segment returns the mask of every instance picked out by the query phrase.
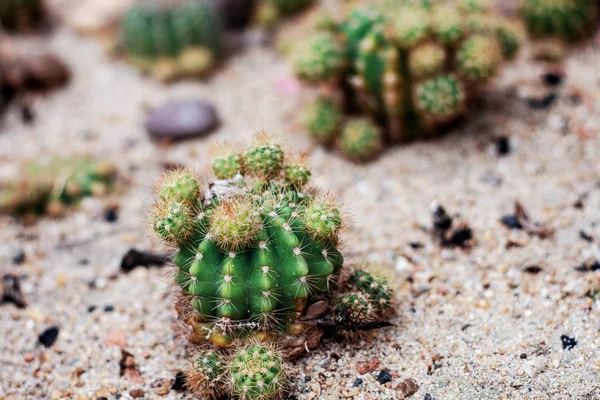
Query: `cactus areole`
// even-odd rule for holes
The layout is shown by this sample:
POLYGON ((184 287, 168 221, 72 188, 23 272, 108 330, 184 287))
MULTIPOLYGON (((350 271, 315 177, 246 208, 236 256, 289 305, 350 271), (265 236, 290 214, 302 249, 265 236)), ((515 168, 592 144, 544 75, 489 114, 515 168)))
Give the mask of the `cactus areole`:
POLYGON ((237 337, 259 332, 270 334, 298 332, 302 325, 296 323, 311 300, 329 292, 331 282, 344 260, 337 247, 343 220, 339 209, 333 198, 321 195, 306 186, 311 173, 302 161, 288 160, 280 146, 262 135, 245 152, 223 148, 212 162, 214 174, 221 179, 205 187, 187 171, 176 171, 168 174, 160 188, 154 208, 152 226, 161 238, 178 248, 174 263, 177 267, 175 280, 182 290, 182 296, 178 303, 180 312, 193 329, 190 338, 193 342, 207 342, 226 347, 237 337))

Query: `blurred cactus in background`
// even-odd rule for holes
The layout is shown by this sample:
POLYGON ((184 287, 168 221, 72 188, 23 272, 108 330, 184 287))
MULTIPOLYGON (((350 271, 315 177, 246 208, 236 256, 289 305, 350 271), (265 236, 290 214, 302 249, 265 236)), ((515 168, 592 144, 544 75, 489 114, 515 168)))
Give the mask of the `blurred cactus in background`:
POLYGON ((116 177, 116 167, 110 163, 99 163, 86 158, 68 160, 59 158, 55 158, 46 163, 38 162, 31 162, 23 166, 19 178, 0 186, 0 211, 16 215, 35 215, 48 214, 52 216, 62 215, 68 206, 75 205, 84 197, 105 195, 112 186, 116 177))
POLYGON ((463 115, 478 88, 496 75, 505 60, 513 58, 521 44, 524 34, 518 22, 510 21, 494 13, 490 3, 482 0, 432 1, 400 0, 383 0, 370 5, 353 7, 342 21, 327 24, 325 28, 317 28, 312 37, 304 38, 294 52, 293 63, 296 75, 304 81, 319 88, 319 100, 311 106, 306 122, 309 132, 319 143, 333 143, 336 136, 341 151, 354 160, 367 160, 376 156, 386 142, 400 142, 428 135, 463 115), (336 111, 346 113, 347 117, 338 117, 336 111))
POLYGON ((569 41, 579 39, 590 33, 598 21, 598 2, 594 0, 525 0, 522 9, 522 15, 529 31, 533 36, 538 38, 551 37, 567 40, 569 41))
POLYGON ((5 28, 10 30, 25 31, 31 30, 42 18, 44 13, 44 6, 42 0, 0 0, 0 27, 5 28))
POLYGON ((255 18, 257 25, 267 29, 275 28, 280 21, 285 18, 296 14, 308 8, 313 2, 313 0, 259 0, 259 3, 255 18))
POLYGON ((227 396, 243 399, 280 399, 286 387, 284 356, 294 357, 318 346, 321 338, 330 328, 346 337, 357 336, 356 330, 367 331, 364 324, 384 321, 390 315, 392 291, 383 275, 360 268, 342 279, 343 257, 339 249, 340 234, 346 224, 343 214, 334 198, 308 186, 311 173, 303 157, 286 152, 276 141, 264 134, 259 134, 252 145, 244 148, 223 145, 215 150, 212 162, 213 173, 219 179, 207 185, 185 169, 168 172, 159 186, 151 220, 151 227, 165 243, 176 248, 174 280, 178 289, 176 306, 180 319, 188 328, 188 341, 201 349, 192 356, 186 384, 199 398, 217 398, 227 396), (353 308, 344 308, 349 301, 353 308))
POLYGON ((208 0, 181 0, 176 2, 162 1, 145 1, 135 6, 127 12, 122 23, 122 40, 127 53, 127 60, 165 82, 178 77, 202 77, 211 70, 221 55, 222 18, 214 4, 208 0))

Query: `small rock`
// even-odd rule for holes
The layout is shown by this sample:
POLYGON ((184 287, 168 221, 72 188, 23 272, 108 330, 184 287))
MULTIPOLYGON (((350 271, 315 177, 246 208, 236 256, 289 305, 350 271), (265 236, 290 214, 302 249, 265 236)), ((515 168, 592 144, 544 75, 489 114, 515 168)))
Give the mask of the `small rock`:
POLYGON ((87 312, 90 313, 91 313, 96 310, 97 307, 94 305, 90 305, 89 307, 88 305, 87 312))
POLYGON ((129 391, 130 396, 133 398, 139 398, 144 397, 145 393, 144 390, 140 389, 133 389, 129 391))
POLYGON ((522 229, 522 226, 514 215, 506 215, 500 218, 500 220, 503 225, 510 229, 514 229, 518 230, 522 229))
POLYGON ((543 270, 543 268, 537 265, 532 265, 525 267, 523 271, 530 274, 537 274, 543 270))
POLYGON ((32 353, 24 353, 23 356, 24 361, 29 363, 35 359, 35 355, 32 353))
POLYGON ((358 387, 362 385, 363 381, 361 378, 356 378, 353 384, 353 387, 358 387))
POLYGON ((104 306, 104 311, 108 313, 113 312, 114 310, 114 306, 110 304, 108 304, 104 306))
POLYGON ((377 379, 378 382, 383 385, 387 383, 392 381, 392 377, 388 370, 384 369, 385 370, 381 370, 376 379, 377 379))
POLYGON ((586 232, 582 230, 579 233, 580 238, 588 242, 592 242, 593 241, 593 237, 586 232))
POLYGON ((509 154, 511 150, 510 140, 507 136, 503 136, 496 139, 496 151, 497 155, 502 156, 508 155, 509 154))
POLYGON ((153 139, 162 140, 176 140, 190 138, 200 136, 208 133, 215 128, 219 123, 219 119, 215 108, 210 104, 201 100, 172 100, 154 109, 147 118, 145 126, 149 134, 153 139))
POLYGON ((576 339, 563 334, 560 338, 561 340, 563 349, 565 349, 572 350, 578 343, 576 339))
POLYGON ((550 86, 556 86, 561 84, 566 75, 564 69, 558 66, 554 66, 542 75, 542 79, 544 83, 550 86))
POLYGON ((38 336, 38 339, 41 344, 48 348, 52 346, 55 342, 58 336, 59 332, 59 327, 55 326, 51 326, 53 327, 48 328, 38 336))
POLYGON ((178 371, 175 376, 174 381, 170 389, 173 390, 177 391, 181 391, 185 389, 186 387, 186 377, 184 373, 180 371, 178 371))
POLYGON ((146 252, 142 252, 132 248, 125 255, 122 259, 120 269, 126 273, 131 271, 138 266, 148 267, 153 265, 160 266, 165 264, 170 261, 171 257, 169 254, 157 253, 146 252))
POLYGON ((124 331, 117 329, 111 329, 107 334, 104 341, 105 345, 109 346, 113 345, 121 347, 127 347, 127 335, 124 331))
POLYGON ((367 362, 360 362, 356 364, 356 370, 359 374, 363 375, 369 372, 371 372, 377 369, 379 365, 379 361, 377 358, 373 358, 367 362))
POLYGON ((232 30, 240 30, 246 27, 252 19, 256 5, 256 0, 216 0, 216 4, 223 17, 226 28, 232 30))
POLYGON ((57 87, 66 84, 70 78, 70 70, 59 58, 51 54, 43 54, 41 55, 33 56, 23 59, 24 66, 28 80, 28 84, 34 88, 49 89, 57 87))
POLYGON ((0 303, 12 303, 19 308, 25 308, 27 304, 26 300, 21 290, 21 283, 19 275, 8 273, 3 276, 0 282, 0 303))
POLYGON ((575 267, 575 270, 579 272, 591 272, 600 270, 600 261, 592 259, 586 261, 579 266, 575 267))
POLYGON ((531 360, 526 362, 523 366, 523 370, 528 376, 532 378, 534 377, 541 372, 546 368, 546 364, 543 360, 539 359, 534 359, 536 360, 531 360))
POLYGON ((118 212, 117 207, 108 207, 104 212, 104 219, 106 222, 113 223, 118 221, 118 212))
POLYGON ((537 110, 546 109, 550 107, 554 103, 558 96, 554 93, 550 93, 540 97, 531 97, 527 98, 527 104, 529 108, 537 110))
POLYGON ((416 393, 419 389, 419 387, 417 383, 414 379, 410 378, 408 378, 399 384, 396 389, 402 393, 404 397, 409 397, 416 393))
POLYGON ((21 108, 21 120, 24 124, 28 125, 33 124, 34 121, 36 116, 31 105, 29 104, 23 104, 21 108))
POLYGON ((22 250, 20 250, 14 255, 12 261, 14 265, 20 265, 24 263, 26 259, 26 255, 24 251, 22 250))
POLYGON ((433 223, 432 232, 433 237, 443 246, 469 248, 473 243, 473 232, 468 223, 457 215, 451 216, 446 212, 445 208, 436 202, 431 205, 432 219, 433 223))

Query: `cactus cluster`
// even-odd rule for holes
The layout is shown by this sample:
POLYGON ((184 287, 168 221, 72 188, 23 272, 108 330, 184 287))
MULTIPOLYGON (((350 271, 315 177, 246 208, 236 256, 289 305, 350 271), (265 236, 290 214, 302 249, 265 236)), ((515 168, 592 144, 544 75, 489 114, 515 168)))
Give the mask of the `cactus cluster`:
POLYGON ((525 0, 521 10, 523 18, 530 33, 536 37, 555 37, 567 40, 576 40, 590 33, 592 29, 598 20, 598 3, 594 0, 525 0))
POLYGON ((29 30, 42 18, 44 10, 42 0, 2 0, 0 3, 0 27, 15 30, 24 31, 29 30))
POLYGON ((382 149, 385 142, 405 141, 431 133, 462 115, 477 88, 490 80, 498 72, 504 60, 514 58, 524 35, 519 24, 496 15, 485 0, 449 0, 427 1, 405 0, 383 0, 363 7, 354 7, 342 21, 319 28, 295 50, 293 65, 298 78, 319 88, 319 94, 306 116, 306 129, 319 143, 335 143, 350 158, 360 160, 372 158, 382 149))
POLYGON ((29 162, 21 168, 20 177, 0 187, 0 210, 14 215, 33 215, 48 214, 52 216, 59 216, 65 211, 66 207, 77 204, 83 197, 104 195, 112 187, 116 174, 116 170, 113 164, 93 161, 88 158, 70 159, 55 158, 47 162, 29 162))
POLYGON ((365 323, 384 320, 390 311, 391 292, 386 280, 359 268, 351 274, 340 274, 343 267, 343 257, 339 249, 340 233, 345 225, 344 215, 334 198, 308 186, 311 174, 303 157, 287 154, 278 143, 265 134, 259 134, 251 145, 244 148, 224 144, 216 149, 211 165, 216 181, 204 184, 188 169, 169 171, 159 185, 150 223, 160 238, 178 250, 174 258, 175 269, 174 280, 178 289, 177 308, 180 319, 188 328, 190 342, 201 349, 192 359, 187 375, 188 385, 201 398, 214 398, 225 395, 248 400, 280 399, 286 385, 283 353, 292 356, 285 347, 315 348, 323 334, 312 335, 313 331, 321 329, 314 319, 320 318, 342 326, 338 331, 348 337, 365 323), (343 310, 341 296, 357 296, 364 301, 365 310, 343 310), (308 344, 308 335, 317 343, 308 344))
POLYGON ((158 79, 166 81, 179 77, 202 77, 214 66, 221 54, 222 21, 216 6, 209 0, 190 0, 166 1, 148 0, 131 8, 122 19, 122 41, 127 54, 128 61, 153 75, 158 79))

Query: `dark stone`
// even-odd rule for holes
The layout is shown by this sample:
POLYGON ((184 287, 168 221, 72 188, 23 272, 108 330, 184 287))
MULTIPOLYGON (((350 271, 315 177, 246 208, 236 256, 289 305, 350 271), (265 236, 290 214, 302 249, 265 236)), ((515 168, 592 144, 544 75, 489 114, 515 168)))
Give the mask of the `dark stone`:
POLYGON ((99 397, 95 400, 108 400, 106 397, 102 396, 103 397, 99 397))
POLYGON ((28 305, 21 290, 20 277, 16 275, 8 273, 2 277, 2 282, 0 286, 2 289, 2 293, 0 293, 0 303, 13 303, 16 307, 20 308, 24 308, 28 305))
POLYGON ((523 353, 520 355, 520 359, 525 359, 527 358, 527 354, 523 353))
POLYGON ((510 140, 507 136, 503 136, 496 139, 496 151, 497 155, 502 156, 509 154, 511 150, 510 140))
POLYGON ((116 208, 117 207, 110 207, 105 210, 104 215, 104 219, 106 222, 113 223, 118 221, 118 212, 116 208))
POLYGON ((44 54, 26 58, 23 61, 27 79, 28 86, 34 89, 49 89, 64 85, 70 80, 70 71, 64 62, 54 55, 50 54, 44 54))
POLYGON ((579 232, 580 238, 588 242, 592 242, 593 241, 593 237, 584 231, 583 230, 579 232))
POLYGON ((256 5, 256 0, 216 0, 216 4, 223 19, 226 29, 233 30, 240 30, 246 27, 250 22, 253 16, 256 5))
POLYGON ((358 387, 362 385, 363 381, 361 378, 356 378, 353 384, 353 387, 358 387))
POLYGON ((378 382, 383 385, 384 384, 392 381, 392 377, 388 370, 384 369, 385 370, 381 370, 376 379, 377 379, 378 382))
POLYGON ((147 118, 145 125, 149 134, 153 139, 162 140, 177 140, 191 138, 207 134, 219 124, 219 119, 215 108, 207 102, 200 100, 172 100, 154 109, 147 118))
POLYGON ((312 380, 312 377, 310 376, 305 376, 304 379, 305 382, 308 382, 312 380))
POLYGON ((596 260, 589 260, 574 268, 576 271, 581 272, 592 272, 600 270, 600 261, 596 260))
POLYGON ((23 104, 21 108, 21 119, 23 123, 28 125, 33 123, 35 120, 35 114, 32 107, 28 104, 23 104))
POLYGON ((114 311, 114 306, 109 304, 108 304, 104 306, 104 311, 109 313, 114 311))
POLYGON ((434 399, 431 394, 427 393, 426 393, 424 397, 424 400, 434 400, 434 399))
POLYGON ((24 251, 22 250, 21 250, 13 257, 12 261, 14 265, 21 265, 26 259, 26 255, 24 251))
POLYGON ((565 74, 563 70, 561 69, 555 68, 547 72, 542 75, 542 79, 544 83, 550 86, 555 86, 560 85, 563 81, 565 74))
POLYGON ((170 389, 176 391, 181 391, 186 389, 186 378, 185 374, 181 371, 178 371, 175 376, 174 381, 170 389))
POLYGON ((523 228, 518 219, 515 215, 508 215, 501 217, 500 222, 505 226, 510 229, 515 229, 519 230, 523 228))
POLYGON ((80 265, 84 266, 89 265, 89 260, 87 258, 83 258, 78 261, 79 265, 80 265))
POLYGON ((578 343, 577 340, 566 335, 561 335, 561 340, 563 349, 565 349, 572 350, 577 344, 578 343))
POLYGON ((55 326, 51 326, 53 327, 48 328, 38 336, 38 339, 41 344, 48 348, 52 346, 55 342, 58 337, 59 331, 59 327, 55 326))
POLYGON ((148 267, 154 265, 161 266, 169 262, 171 258, 170 254, 144 252, 141 252, 133 248, 132 247, 125 255, 122 260, 121 264, 120 269, 125 272, 129 272, 138 266, 148 267))
POLYGON ((540 266, 536 265, 531 265, 524 268, 524 272, 531 274, 537 274, 543 270, 540 266))
POLYGON ((417 250, 415 249, 420 249, 424 247, 424 244, 420 242, 410 242, 410 244, 409 244, 411 248, 417 250))
POLYGON ((96 310, 97 307, 94 305, 89 305, 87 309, 88 313, 91 313, 96 310))
POLYGON ((527 104, 529 108, 539 110, 548 108, 554 103, 558 96, 554 93, 551 93, 545 96, 537 98, 538 97, 527 98, 527 104))

